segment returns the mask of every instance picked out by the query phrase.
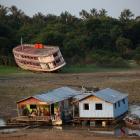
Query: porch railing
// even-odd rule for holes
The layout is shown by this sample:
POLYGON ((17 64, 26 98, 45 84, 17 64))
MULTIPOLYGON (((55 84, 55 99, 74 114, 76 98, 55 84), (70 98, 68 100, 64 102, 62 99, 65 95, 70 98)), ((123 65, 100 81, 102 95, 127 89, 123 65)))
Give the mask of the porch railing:
POLYGON ((48 121, 52 118, 49 116, 18 116, 20 117, 16 117, 15 120, 20 121, 48 121))

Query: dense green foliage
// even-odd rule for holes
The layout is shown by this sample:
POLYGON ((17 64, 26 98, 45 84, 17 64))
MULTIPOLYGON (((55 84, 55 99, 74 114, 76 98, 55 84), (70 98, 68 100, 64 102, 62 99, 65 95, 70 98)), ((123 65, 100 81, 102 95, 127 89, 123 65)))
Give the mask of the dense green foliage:
POLYGON ((23 37, 23 43, 33 43, 40 42, 47 45, 55 45, 59 46, 61 50, 64 57, 68 64, 95 64, 99 66, 112 67, 117 67, 128 66, 127 61, 129 59, 133 59, 140 65, 140 21, 138 16, 135 20, 133 17, 133 14, 128 8, 121 12, 119 19, 116 19, 108 16, 106 10, 102 9, 98 11, 95 9, 91 9, 90 12, 83 10, 79 13, 80 18, 76 17, 72 15, 68 12, 64 12, 59 16, 54 15, 50 14, 44 15, 41 13, 36 13, 33 17, 29 17, 20 10, 13 6, 9 8, 0 5, 0 65, 15 65, 15 63, 12 54, 12 49, 20 43, 20 38, 23 37))

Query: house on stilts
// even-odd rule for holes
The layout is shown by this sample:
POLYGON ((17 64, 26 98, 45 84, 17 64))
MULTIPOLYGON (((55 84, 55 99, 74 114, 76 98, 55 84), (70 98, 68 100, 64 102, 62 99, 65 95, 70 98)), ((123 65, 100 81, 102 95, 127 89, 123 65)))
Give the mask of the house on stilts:
POLYGON ((96 92, 85 93, 80 95, 75 96, 74 98, 73 113, 73 117, 76 122, 77 122, 90 123, 88 124, 95 126, 97 123, 98 125, 100 124, 103 126, 107 125, 105 124, 110 124, 122 117, 123 117, 128 110, 128 95, 126 94, 121 93, 118 91, 109 88, 105 88, 107 89, 100 90, 96 92))
POLYGON ((93 126, 100 124, 103 126, 111 124, 120 118, 123 117, 128 110, 128 95, 112 89, 108 88, 97 91, 89 91, 83 90, 79 91, 68 87, 63 87, 52 90, 53 91, 44 92, 40 94, 23 99, 17 102, 17 107, 18 117, 14 118, 11 122, 22 122, 31 123, 33 122, 45 124, 58 125, 72 121, 76 123, 84 124, 87 123, 93 126))
POLYGON ((66 87, 60 87, 62 88, 55 89, 51 91, 47 92, 44 92, 40 94, 23 99, 17 102, 17 105, 18 117, 11 121, 21 122, 25 122, 28 123, 35 122, 47 124, 61 125, 63 121, 64 122, 68 122, 67 121, 72 119, 72 98, 77 95, 81 93, 80 92, 70 88, 66 87))

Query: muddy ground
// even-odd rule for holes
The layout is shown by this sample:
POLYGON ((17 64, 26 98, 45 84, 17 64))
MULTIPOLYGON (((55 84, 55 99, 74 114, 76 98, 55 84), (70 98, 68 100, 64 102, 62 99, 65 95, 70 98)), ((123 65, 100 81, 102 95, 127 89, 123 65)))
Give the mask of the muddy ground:
POLYGON ((96 134, 91 131, 83 130, 76 130, 78 131, 72 130, 56 130, 50 129, 52 130, 46 129, 30 129, 26 130, 23 130, 18 132, 5 134, 0 134, 0 140, 107 140, 105 139, 112 140, 120 140, 118 139, 126 140, 130 140, 128 139, 135 140, 139 140, 139 137, 133 137, 123 136, 117 137, 109 135, 101 134, 96 134))
POLYGON ((15 116, 16 114, 16 101, 17 101, 25 97, 26 97, 37 94, 41 92, 46 91, 63 86, 69 86, 77 89, 78 88, 82 86, 91 87, 107 88, 108 87, 118 90, 125 93, 129 94, 129 102, 132 104, 139 104, 140 102, 140 71, 128 71, 126 72, 104 72, 88 73, 72 74, 52 73, 21 73, 2 76, 0 76, 0 117, 10 116, 15 116))

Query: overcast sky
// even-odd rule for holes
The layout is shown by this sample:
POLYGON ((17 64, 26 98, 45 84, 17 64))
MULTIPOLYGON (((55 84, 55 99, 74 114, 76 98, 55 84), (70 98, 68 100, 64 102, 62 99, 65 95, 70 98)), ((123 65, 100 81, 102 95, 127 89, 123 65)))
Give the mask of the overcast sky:
POLYGON ((108 11, 108 15, 118 18, 122 10, 126 9, 130 9, 135 15, 135 17, 138 16, 140 16, 140 0, 0 0, 0 4, 6 6, 10 7, 11 5, 15 5, 20 9, 26 14, 30 16, 34 15, 35 13, 40 12, 44 14, 49 14, 47 13, 58 15, 63 11, 67 11, 74 15, 79 16, 79 10, 80 12, 83 8, 84 9, 88 11, 93 8, 95 8, 98 10, 102 9, 103 8, 107 10, 108 11))

